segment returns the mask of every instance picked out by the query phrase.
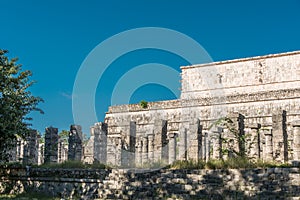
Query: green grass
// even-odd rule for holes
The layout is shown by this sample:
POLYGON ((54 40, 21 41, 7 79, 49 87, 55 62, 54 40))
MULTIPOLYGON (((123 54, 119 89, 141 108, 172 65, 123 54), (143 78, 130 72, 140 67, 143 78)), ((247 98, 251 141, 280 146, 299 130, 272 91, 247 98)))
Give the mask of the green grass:
POLYGON ((200 160, 196 161, 192 160, 176 161, 171 165, 170 164, 170 169, 247 169, 260 168, 281 167, 291 167, 291 165, 286 163, 282 164, 271 162, 266 162, 259 160, 255 162, 248 160, 250 159, 244 158, 229 158, 231 159, 223 160, 210 160, 207 162, 200 160))
POLYGON ((178 161, 180 160, 176 161, 171 165, 170 166, 171 169, 203 169, 205 168, 205 164, 206 164, 204 161, 200 160, 197 161, 191 160, 178 161))
POLYGON ((73 169, 77 168, 82 169, 110 169, 110 167, 106 165, 101 163, 97 163, 89 164, 83 163, 79 161, 66 161, 62 163, 54 163, 48 164, 50 163, 39 165, 40 166, 35 166, 33 167, 40 168, 58 168, 73 169))

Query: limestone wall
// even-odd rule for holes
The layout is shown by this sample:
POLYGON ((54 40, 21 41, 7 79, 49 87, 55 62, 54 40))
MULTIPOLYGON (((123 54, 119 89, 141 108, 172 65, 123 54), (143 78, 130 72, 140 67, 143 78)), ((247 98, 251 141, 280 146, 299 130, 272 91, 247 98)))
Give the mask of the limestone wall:
POLYGON ((236 169, 222 170, 166 170, 164 169, 155 171, 105 170, 69 169, 35 169, 15 169, 14 170, 0 169, 1 182, 0 183, 0 193, 19 193, 31 191, 41 192, 56 197, 64 198, 97 199, 201 199, 299 199, 300 194, 300 175, 299 168, 279 168, 257 169, 246 169, 240 170, 236 169))
POLYGON ((254 93, 264 91, 269 91, 286 89, 299 88, 300 78, 300 51, 263 56, 219 62, 182 67, 182 88, 181 99, 192 99, 209 96, 230 95, 254 93))

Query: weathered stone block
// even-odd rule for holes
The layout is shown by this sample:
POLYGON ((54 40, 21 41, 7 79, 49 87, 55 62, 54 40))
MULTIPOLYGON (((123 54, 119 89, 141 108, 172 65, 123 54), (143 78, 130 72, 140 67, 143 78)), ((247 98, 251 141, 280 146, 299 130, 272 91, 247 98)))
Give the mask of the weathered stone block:
POLYGON ((53 127, 49 127, 45 129, 45 143, 44 162, 47 163, 56 163, 58 158, 58 129, 53 127))
POLYGON ((68 155, 68 160, 74 160, 81 161, 83 152, 83 139, 82 130, 80 125, 71 125, 70 127, 69 138, 68 155))

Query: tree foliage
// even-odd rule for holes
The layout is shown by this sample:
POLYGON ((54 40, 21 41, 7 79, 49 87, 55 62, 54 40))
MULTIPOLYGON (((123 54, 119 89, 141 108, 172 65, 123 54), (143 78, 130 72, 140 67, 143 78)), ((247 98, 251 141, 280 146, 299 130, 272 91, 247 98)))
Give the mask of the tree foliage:
POLYGON ((32 72, 28 70, 22 70, 21 65, 16 63, 18 59, 16 58, 9 59, 6 55, 8 51, 0 49, 0 161, 7 161, 8 158, 7 151, 10 148, 17 136, 24 138, 29 133, 29 129, 30 125, 28 121, 33 120, 27 116, 31 111, 37 111, 43 113, 37 106, 39 102, 44 101, 39 97, 34 97, 28 88, 35 82, 29 80, 29 78, 32 74, 32 72))

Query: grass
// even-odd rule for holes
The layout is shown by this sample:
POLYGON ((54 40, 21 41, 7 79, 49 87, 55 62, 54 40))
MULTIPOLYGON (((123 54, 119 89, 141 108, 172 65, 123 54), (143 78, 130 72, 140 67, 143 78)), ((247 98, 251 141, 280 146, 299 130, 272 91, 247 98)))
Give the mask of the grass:
MULTIPOLYGON (((90 164, 84 163, 80 161, 66 161, 62 163, 45 163, 41 165, 32 165, 32 167, 37 168, 58 168, 73 169, 77 168, 82 169, 111 169, 111 167, 107 165, 97 162, 90 164)), ((13 162, 15 163, 9 163, 1 164, 0 167, 3 168, 23 168, 27 166, 23 164, 18 162, 13 162)))
POLYGON ((58 168, 73 169, 77 168, 82 169, 110 169, 110 167, 106 165, 101 163, 97 163, 89 164, 83 163, 79 161, 66 161, 62 163, 51 163, 43 164, 38 166, 34 166, 34 167, 39 168, 58 168))
POLYGON ((250 159, 244 158, 229 158, 231 159, 223 160, 210 160, 207 162, 200 160, 196 161, 192 160, 176 161, 171 165, 170 164, 170 169, 247 169, 260 168, 281 167, 281 168, 286 167, 291 167, 291 165, 286 163, 282 164, 271 162, 266 162, 259 160, 255 162, 248 160, 250 159))
POLYGON ((178 161, 180 160, 176 161, 172 164, 170 166, 171 169, 204 169, 206 164, 204 161, 200 160, 197 161, 191 160, 178 161))
MULTIPOLYGON (((141 166, 136 166, 136 168, 145 168, 154 169, 159 168, 182 169, 236 169, 259 168, 264 168, 279 167, 284 168, 291 167, 291 165, 287 163, 282 164, 274 162, 267 162, 260 160, 254 162, 247 158, 242 158, 238 157, 236 158, 232 158, 225 160, 219 159, 221 160, 210 160, 206 162, 202 160, 194 161, 196 160, 178 160, 173 163, 174 164, 168 165, 164 161, 160 161, 153 163, 146 163, 141 166)), ((87 164, 79 161, 66 161, 62 163, 50 163, 39 165, 35 165, 31 167, 37 168, 70 169, 110 169, 113 167, 100 163, 87 164)), ((5 168, 14 167, 26 167, 19 163, 8 163, 8 164, 0 166, 5 168)))

